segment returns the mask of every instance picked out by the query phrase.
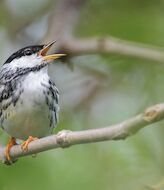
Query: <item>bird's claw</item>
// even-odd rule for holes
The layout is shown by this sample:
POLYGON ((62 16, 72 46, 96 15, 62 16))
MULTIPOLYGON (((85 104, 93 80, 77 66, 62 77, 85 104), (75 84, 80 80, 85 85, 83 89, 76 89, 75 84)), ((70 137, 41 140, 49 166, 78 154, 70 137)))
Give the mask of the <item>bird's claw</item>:
POLYGON ((21 144, 21 147, 23 151, 28 151, 28 147, 29 143, 33 141, 39 139, 36 137, 29 136, 29 138, 21 144))
POLYGON ((15 138, 13 137, 12 136, 8 143, 5 150, 5 155, 6 159, 5 163, 8 165, 11 165, 13 162, 10 155, 10 150, 13 146, 17 144, 15 138))

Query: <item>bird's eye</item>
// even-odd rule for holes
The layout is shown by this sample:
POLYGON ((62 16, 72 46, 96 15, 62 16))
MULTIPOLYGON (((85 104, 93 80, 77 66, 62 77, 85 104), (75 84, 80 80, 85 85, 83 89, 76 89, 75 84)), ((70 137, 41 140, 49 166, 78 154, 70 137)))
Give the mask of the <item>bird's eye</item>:
POLYGON ((32 55, 32 51, 30 49, 26 49, 28 50, 25 50, 24 54, 27 55, 32 55))

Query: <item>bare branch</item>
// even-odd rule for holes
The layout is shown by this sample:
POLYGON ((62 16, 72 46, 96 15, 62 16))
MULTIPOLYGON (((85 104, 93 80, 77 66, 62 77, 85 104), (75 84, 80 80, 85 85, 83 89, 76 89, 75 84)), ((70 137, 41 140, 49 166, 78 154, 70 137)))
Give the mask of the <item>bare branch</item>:
POLYGON ((78 55, 95 53, 102 54, 116 54, 139 58, 148 60, 153 61, 164 62, 164 49, 158 47, 154 47, 144 44, 127 41, 112 37, 109 37, 105 38, 101 37, 99 38, 77 39, 73 38, 69 39, 67 39, 63 45, 63 49, 69 54, 74 55, 78 55))
POLYGON ((54 50, 65 52, 69 55, 73 56, 76 55, 91 54, 95 53, 100 54, 117 54, 126 56, 139 58, 152 61, 163 62, 164 60, 164 49, 158 47, 154 47, 150 45, 123 40, 109 36, 110 37, 103 37, 83 39, 75 38, 73 33, 76 27, 80 14, 80 10, 83 8, 87 1, 85 0, 59 0, 55 7, 54 11, 52 12, 51 17, 49 21, 49 27, 46 35, 44 41, 50 41, 53 39, 57 40, 57 42, 54 50))
MULTIPOLYGON (((88 143, 104 141, 111 140, 120 140, 135 134, 137 132, 142 128, 146 126, 161 120, 164 119, 164 103, 162 103, 153 106, 149 108, 143 113, 125 121, 115 125, 110 126, 103 128, 93 129, 82 131, 78 131, 74 132, 70 131, 62 131, 60 132, 56 135, 54 135, 37 140, 30 143, 28 151, 23 152, 20 145, 15 145, 17 146, 12 147, 10 154, 12 159, 14 160, 17 158, 24 156, 33 154, 52 149, 61 147, 63 148, 68 147, 72 145, 88 143)), ((4 162, 5 160, 5 153, 4 155, 5 148, 0 148, 0 160, 4 162)))
POLYGON ((85 4, 86 0, 58 0, 55 7, 54 11, 53 11, 49 20, 49 25, 47 33, 44 40, 47 41, 52 41, 52 39, 59 41, 60 44, 68 38, 70 38, 73 34, 73 32, 77 23, 79 17, 80 11, 80 10, 83 6, 85 4))

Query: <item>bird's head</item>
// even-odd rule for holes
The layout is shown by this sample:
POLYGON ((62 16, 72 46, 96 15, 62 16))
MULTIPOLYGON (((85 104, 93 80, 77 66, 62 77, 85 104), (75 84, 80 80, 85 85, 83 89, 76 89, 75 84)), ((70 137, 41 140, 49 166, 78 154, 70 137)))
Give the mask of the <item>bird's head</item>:
POLYGON ((63 56, 65 56, 65 54, 55 54, 47 55, 47 53, 48 51, 55 42, 50 43, 45 45, 40 45, 28 46, 19 50, 11 55, 6 61, 4 64, 9 64, 13 69, 16 68, 21 68, 23 69, 28 68, 42 68, 54 60, 63 56))

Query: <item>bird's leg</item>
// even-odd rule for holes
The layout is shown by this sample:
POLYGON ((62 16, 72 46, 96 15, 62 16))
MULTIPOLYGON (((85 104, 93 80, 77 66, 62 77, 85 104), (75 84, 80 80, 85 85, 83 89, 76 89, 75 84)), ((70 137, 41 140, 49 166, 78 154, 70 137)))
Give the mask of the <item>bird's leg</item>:
POLYGON ((28 147, 29 143, 33 141, 39 139, 36 137, 29 136, 29 138, 25 141, 22 143, 21 147, 23 151, 27 151, 28 149, 28 147))
POLYGON ((7 145, 5 150, 5 154, 7 161, 11 162, 10 151, 10 150, 13 146, 17 144, 16 141, 17 140, 13 137, 11 137, 7 145))

